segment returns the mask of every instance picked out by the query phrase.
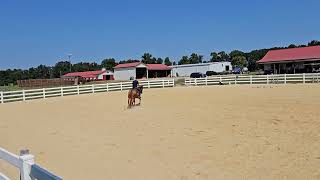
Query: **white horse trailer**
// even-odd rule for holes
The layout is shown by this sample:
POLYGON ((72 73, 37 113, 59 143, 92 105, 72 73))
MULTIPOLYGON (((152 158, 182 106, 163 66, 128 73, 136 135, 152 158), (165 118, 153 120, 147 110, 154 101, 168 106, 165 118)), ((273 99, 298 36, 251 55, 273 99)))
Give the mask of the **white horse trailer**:
POLYGON ((191 73, 199 72, 204 74, 208 71, 213 71, 219 73, 232 71, 232 67, 231 62, 213 62, 211 63, 206 63, 194 64, 176 65, 171 66, 172 70, 171 69, 171 74, 175 77, 179 76, 180 77, 189 77, 191 73))

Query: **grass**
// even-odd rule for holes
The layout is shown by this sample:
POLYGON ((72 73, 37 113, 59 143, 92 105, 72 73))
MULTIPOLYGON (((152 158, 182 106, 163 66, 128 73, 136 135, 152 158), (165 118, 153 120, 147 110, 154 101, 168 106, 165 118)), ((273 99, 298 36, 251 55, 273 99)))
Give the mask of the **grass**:
POLYGON ((21 90, 21 88, 16 85, 10 85, 8 86, 0 86, 0 91, 14 91, 21 90))

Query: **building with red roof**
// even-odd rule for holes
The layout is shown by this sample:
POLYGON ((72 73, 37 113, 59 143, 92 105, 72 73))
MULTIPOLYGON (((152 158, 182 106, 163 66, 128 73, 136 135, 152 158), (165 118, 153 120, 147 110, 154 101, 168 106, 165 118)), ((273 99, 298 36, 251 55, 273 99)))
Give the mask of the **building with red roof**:
POLYGON ((311 46, 309 47, 294 48, 286 49, 274 50, 270 50, 262 59, 258 61, 259 64, 263 64, 265 72, 266 70, 275 74, 292 73, 304 73, 319 72, 320 68, 320 46, 311 46))
POLYGON ((106 80, 113 80, 113 72, 105 69, 101 69, 103 70, 92 71, 80 72, 74 72, 68 73, 62 76, 62 78, 67 79, 75 79, 79 78, 87 81, 106 80))
POLYGON ((150 78, 154 78, 165 77, 169 76, 172 68, 163 64, 145 64, 141 62, 133 62, 135 63, 118 64, 114 69, 114 76, 115 80, 126 80, 135 79, 150 78))

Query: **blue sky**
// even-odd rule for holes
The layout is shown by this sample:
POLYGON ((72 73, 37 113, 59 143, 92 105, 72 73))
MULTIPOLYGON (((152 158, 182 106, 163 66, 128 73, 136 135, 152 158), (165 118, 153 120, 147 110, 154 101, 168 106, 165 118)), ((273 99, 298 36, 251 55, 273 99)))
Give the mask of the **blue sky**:
POLYGON ((194 52, 204 55, 207 60, 211 51, 230 51, 236 49, 245 51, 276 46, 285 46, 292 43, 299 44, 304 44, 313 39, 320 39, 320 17, 319 10, 320 0, 244 0, 240 1, 232 0, 217 1, 213 0, 156 0, 100 0, 83 1, 79 0, 57 0, 53 1, 37 0, 20 1, 10 0, 0 0, 0 69, 13 68, 27 68, 41 64, 52 65, 60 59, 67 59, 66 53, 72 53, 72 62, 87 61, 94 61, 99 62, 104 58, 113 57, 119 60, 130 59, 139 59, 144 52, 149 52, 158 57, 164 57, 168 56, 172 59, 177 60, 184 55, 188 55, 194 52))

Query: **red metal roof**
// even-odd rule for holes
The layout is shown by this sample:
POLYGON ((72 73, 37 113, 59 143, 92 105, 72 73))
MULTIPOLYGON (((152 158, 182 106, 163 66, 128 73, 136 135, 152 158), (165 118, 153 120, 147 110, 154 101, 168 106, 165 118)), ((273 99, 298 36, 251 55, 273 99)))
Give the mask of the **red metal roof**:
POLYGON ((262 59, 257 62, 259 63, 268 63, 273 62, 292 61, 302 61, 316 59, 320 59, 320 46, 309 46, 311 47, 294 48, 288 49, 274 50, 270 50, 262 59))
POLYGON ((135 63, 130 63, 120 64, 114 67, 115 69, 122 68, 126 68, 135 67, 139 65, 140 64, 142 63, 140 62, 133 62, 135 63))
POLYGON ((107 71, 105 70, 97 70, 99 71, 94 71, 78 72, 74 72, 65 74, 64 77, 76 77, 80 76, 78 77, 89 78, 95 78, 99 75, 107 71))
POLYGON ((171 67, 168 66, 163 64, 147 64, 147 69, 150 70, 171 70, 171 67))

